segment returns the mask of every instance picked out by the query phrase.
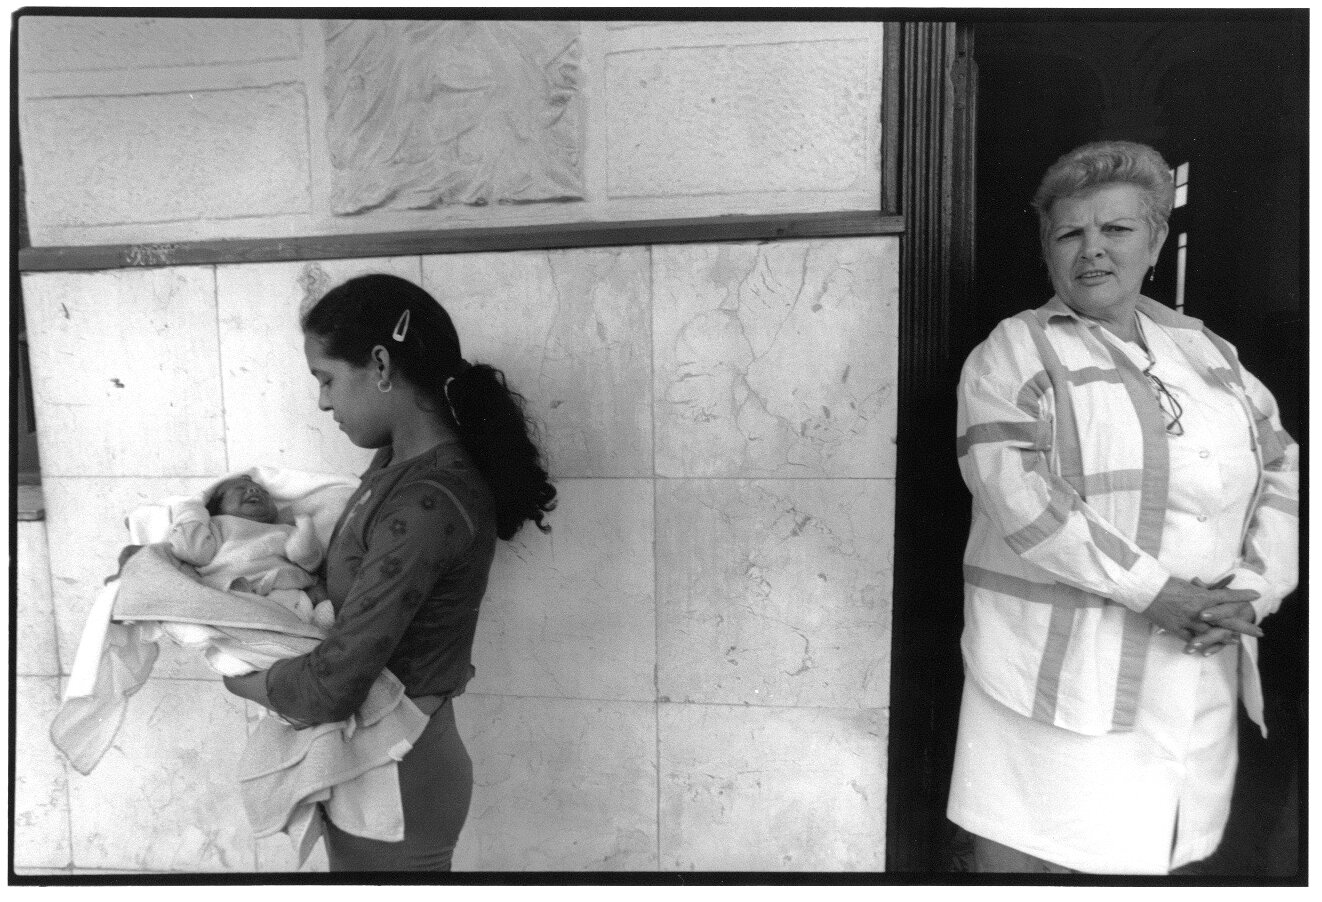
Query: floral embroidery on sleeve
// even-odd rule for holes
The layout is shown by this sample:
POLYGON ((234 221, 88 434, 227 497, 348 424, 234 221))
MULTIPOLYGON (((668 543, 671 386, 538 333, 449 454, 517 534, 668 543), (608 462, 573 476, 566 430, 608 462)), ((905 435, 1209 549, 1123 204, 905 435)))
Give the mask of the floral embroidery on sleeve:
POLYGON ((280 676, 267 684, 270 697, 280 714, 313 724, 343 720, 359 706, 382 669, 386 667, 409 626, 425 604, 437 580, 455 560, 466 553, 474 535, 469 515, 446 488, 430 480, 401 487, 383 504, 366 539, 366 549, 326 640, 310 654, 278 663, 271 672, 280 676))

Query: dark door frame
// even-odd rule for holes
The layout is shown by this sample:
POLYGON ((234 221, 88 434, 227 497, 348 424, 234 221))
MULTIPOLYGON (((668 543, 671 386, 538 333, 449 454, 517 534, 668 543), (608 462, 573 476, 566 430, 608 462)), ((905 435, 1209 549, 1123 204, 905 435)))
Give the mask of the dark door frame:
POLYGON ((962 674, 957 625, 961 622, 963 589, 960 560, 967 533, 969 503, 955 460, 955 390, 966 332, 963 314, 971 303, 974 250, 974 137, 976 81, 970 23, 901 22, 888 71, 898 87, 898 206, 906 227, 900 241, 899 352, 895 550, 892 616, 886 867, 891 872, 941 872, 950 870, 950 830, 944 814, 962 674))

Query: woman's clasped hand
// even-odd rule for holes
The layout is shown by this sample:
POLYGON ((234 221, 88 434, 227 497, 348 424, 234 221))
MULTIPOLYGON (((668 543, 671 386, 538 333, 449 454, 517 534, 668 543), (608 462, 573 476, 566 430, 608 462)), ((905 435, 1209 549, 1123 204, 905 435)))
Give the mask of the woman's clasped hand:
POLYGON ((1251 602, 1260 596, 1256 591, 1212 587, 1197 580, 1188 581, 1171 576, 1143 614, 1161 630, 1187 641, 1185 649, 1188 653, 1214 654, 1227 646, 1238 644, 1240 634, 1262 638, 1264 632, 1255 625, 1251 602))

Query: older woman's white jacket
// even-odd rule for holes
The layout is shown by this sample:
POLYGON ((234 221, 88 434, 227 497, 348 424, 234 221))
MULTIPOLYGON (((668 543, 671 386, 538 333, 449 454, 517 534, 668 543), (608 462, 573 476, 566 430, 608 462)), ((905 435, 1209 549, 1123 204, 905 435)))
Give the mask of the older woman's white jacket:
MULTIPOLYGON (((1152 624, 1142 614, 1171 575, 1158 559, 1167 503, 1169 455, 1164 416, 1143 372, 1099 333, 1101 326, 1078 316, 1057 297, 1043 306, 1002 321, 965 362, 959 388, 958 451, 962 474, 973 495, 973 521, 965 558, 965 629, 962 642, 968 677, 1001 703, 1026 716, 1086 735, 1133 729, 1152 624)), ((1231 586, 1261 593, 1253 604, 1259 620, 1276 609, 1298 580, 1298 447, 1282 428, 1274 399, 1260 382, 1240 367, 1234 349, 1195 320, 1144 297, 1138 309, 1167 330, 1205 381, 1226 388, 1245 412, 1261 474, 1241 535, 1239 559, 1231 572, 1205 574, 1208 580, 1233 574, 1231 586)), ((1244 637, 1240 688, 1248 713, 1263 728, 1255 639, 1244 637)))

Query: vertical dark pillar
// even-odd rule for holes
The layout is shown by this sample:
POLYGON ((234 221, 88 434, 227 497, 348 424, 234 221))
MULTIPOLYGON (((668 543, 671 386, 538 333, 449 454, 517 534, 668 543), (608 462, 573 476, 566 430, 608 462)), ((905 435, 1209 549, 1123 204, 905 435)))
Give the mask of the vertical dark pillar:
POLYGON ((961 557, 969 519, 969 500, 959 475, 955 454, 955 393, 973 272, 973 127, 976 73, 973 65, 971 27, 950 23, 914 22, 895 26, 890 71, 898 83, 898 207, 906 222, 900 253, 900 335, 897 486, 888 793, 887 867, 891 872, 949 870, 947 823, 944 815, 962 675, 958 639, 962 625, 961 557))

